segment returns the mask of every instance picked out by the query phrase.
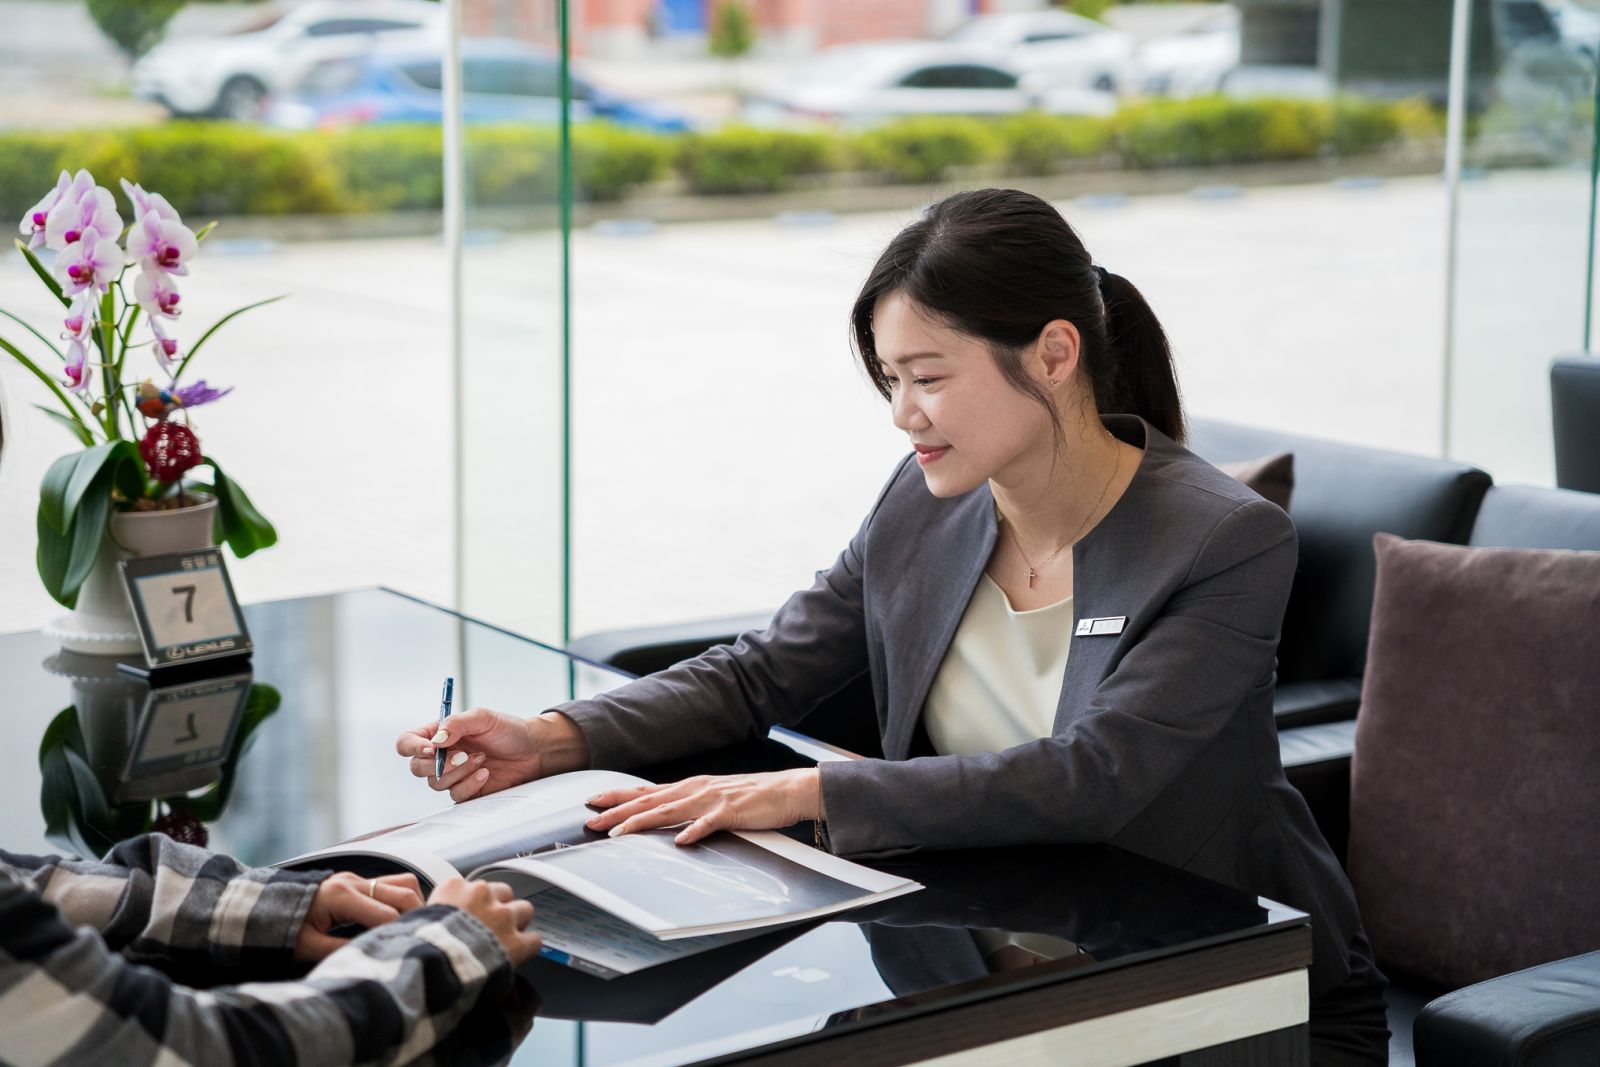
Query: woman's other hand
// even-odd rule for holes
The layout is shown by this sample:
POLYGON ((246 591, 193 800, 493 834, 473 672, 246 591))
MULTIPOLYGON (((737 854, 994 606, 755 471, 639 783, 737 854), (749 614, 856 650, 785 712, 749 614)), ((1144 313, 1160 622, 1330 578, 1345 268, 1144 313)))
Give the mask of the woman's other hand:
POLYGON ((821 816, 820 774, 814 767, 768 773, 721 776, 700 776, 675 783, 607 791, 589 799, 590 806, 606 809, 587 821, 588 828, 613 835, 688 823, 674 839, 680 846, 693 843, 718 830, 781 828, 821 816))
POLYGON ((460 877, 453 877, 439 884, 428 898, 428 903, 452 905, 468 912, 481 921, 499 940, 515 968, 537 953, 542 944, 539 934, 526 930, 534 914, 534 906, 528 900, 516 898, 510 886, 502 882, 484 881, 468 881, 460 877))
POLYGON ((423 904, 419 884, 414 874, 401 874, 369 879, 347 872, 338 872, 325 879, 318 888, 298 935, 294 951, 296 959, 306 962, 321 960, 346 943, 348 939, 331 935, 329 931, 338 925, 353 924, 369 928, 387 923, 402 913, 423 904))
POLYGON ((457 802, 533 780, 588 767, 588 749, 580 729, 566 716, 553 712, 527 719, 483 708, 475 708, 447 719, 442 730, 436 720, 402 734, 395 743, 398 754, 409 758, 412 774, 427 779, 434 790, 447 790, 457 802), (445 769, 441 777, 433 778, 435 746, 450 749, 445 769))

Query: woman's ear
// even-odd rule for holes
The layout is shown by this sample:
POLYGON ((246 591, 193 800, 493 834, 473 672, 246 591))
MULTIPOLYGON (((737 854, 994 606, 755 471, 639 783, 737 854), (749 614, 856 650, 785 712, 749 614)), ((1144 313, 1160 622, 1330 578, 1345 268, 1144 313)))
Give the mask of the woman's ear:
POLYGON ((1053 389, 1059 388, 1074 372, 1078 364, 1081 346, 1081 337, 1075 325, 1068 320, 1058 319, 1048 323, 1042 328, 1037 342, 1036 349, 1046 380, 1047 386, 1053 389))

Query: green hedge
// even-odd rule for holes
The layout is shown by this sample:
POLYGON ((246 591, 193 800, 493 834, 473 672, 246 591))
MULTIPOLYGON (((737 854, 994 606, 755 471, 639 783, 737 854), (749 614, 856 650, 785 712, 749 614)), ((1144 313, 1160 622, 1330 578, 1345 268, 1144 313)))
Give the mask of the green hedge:
MULTIPOLYGON (((1091 159, 1095 166, 1142 168, 1209 165, 1372 153, 1399 142, 1437 142, 1441 120, 1422 102, 1239 100, 1210 97, 1131 103, 1109 119, 1028 114, 996 119, 918 116, 859 132, 769 130, 733 125, 713 132, 665 135, 588 122, 573 129, 573 178, 579 199, 609 202, 676 172, 694 194, 781 192, 802 176, 857 167, 901 183, 943 181, 955 167, 990 165, 1012 174, 1050 174, 1091 159)), ((442 201, 441 136, 438 126, 369 126, 336 131, 279 132, 221 123, 174 123, 130 128, 54 132, 0 131, 0 218, 17 219, 51 187, 59 170, 87 167, 104 183, 124 175, 165 196, 182 212, 198 217, 438 209, 442 201)), ((558 195, 558 134, 542 126, 472 127, 468 132, 467 178, 473 203, 489 207, 553 202, 558 195)))
POLYGON ((1003 144, 991 121, 968 117, 927 116, 896 120, 858 134, 855 141, 856 156, 867 169, 880 172, 895 181, 914 183, 942 181, 953 167, 976 165, 1001 158, 1003 144))
POLYGON ((679 172, 693 193, 703 194, 773 193, 790 187, 798 177, 837 169, 842 155, 833 137, 823 132, 778 130, 732 125, 710 132, 683 137, 676 161, 679 172))

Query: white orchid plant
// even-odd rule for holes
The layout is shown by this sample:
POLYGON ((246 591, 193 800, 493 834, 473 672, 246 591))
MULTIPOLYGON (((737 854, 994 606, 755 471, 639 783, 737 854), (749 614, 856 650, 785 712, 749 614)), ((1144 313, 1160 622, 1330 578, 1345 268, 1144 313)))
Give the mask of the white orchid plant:
POLYGON ((241 313, 282 297, 247 305, 223 316, 186 349, 175 335, 181 300, 176 279, 185 276, 211 226, 192 232, 165 199, 123 179, 121 183, 134 217, 125 229, 113 194, 83 169, 72 175, 63 170, 54 189, 22 218, 16 247, 66 313, 55 340, 3 307, 0 315, 28 332, 35 355, 1 335, 0 346, 53 392, 58 406, 35 405, 71 432, 85 449, 57 458, 43 479, 38 516, 38 569, 47 590, 69 609, 100 552, 112 508, 143 510, 186 506, 212 496, 218 502, 214 533, 241 558, 276 542, 276 532, 240 488, 201 447, 190 420, 191 410, 229 394, 203 380, 182 384, 187 367, 218 328, 241 313), (129 357, 153 356, 153 368, 142 378, 129 357), (209 466, 209 482, 192 472, 209 466), (41 257, 51 253, 55 258, 48 268, 41 257))

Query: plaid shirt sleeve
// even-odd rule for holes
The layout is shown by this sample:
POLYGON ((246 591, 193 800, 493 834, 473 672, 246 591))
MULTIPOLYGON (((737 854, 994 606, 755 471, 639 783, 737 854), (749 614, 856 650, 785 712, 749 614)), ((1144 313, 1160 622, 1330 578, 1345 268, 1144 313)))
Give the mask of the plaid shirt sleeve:
POLYGON ((193 990, 130 958, 136 950, 149 958, 200 951, 224 960, 252 961, 251 948, 287 959, 320 876, 244 868, 200 850, 154 837, 128 843, 123 854, 136 863, 153 856, 155 865, 125 870, 115 903, 100 900, 110 889, 79 880, 117 879, 116 850, 100 865, 0 854, 0 1062, 44 1067, 91 1062, 115 1062, 120 1067, 256 1064, 387 1064, 407 1062, 433 1046, 477 1002, 498 999, 511 984, 510 964, 494 935, 473 917, 455 908, 425 905, 355 939, 299 979, 193 990), (212 935, 227 946, 219 953, 209 945, 212 935), (59 885, 52 902, 42 890, 59 885), (119 956, 107 941, 125 946, 119 956))

